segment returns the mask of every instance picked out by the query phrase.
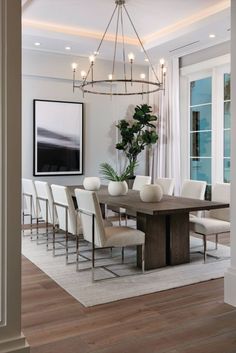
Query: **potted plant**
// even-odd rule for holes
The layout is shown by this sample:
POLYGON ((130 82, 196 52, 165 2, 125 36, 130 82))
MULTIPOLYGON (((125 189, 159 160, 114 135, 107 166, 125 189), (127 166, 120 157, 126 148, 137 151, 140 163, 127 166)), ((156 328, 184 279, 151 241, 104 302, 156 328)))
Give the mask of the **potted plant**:
POLYGON ((109 182, 108 187, 108 191, 110 195, 115 196, 123 195, 127 194, 128 190, 128 186, 126 180, 129 178, 131 173, 135 166, 136 162, 133 162, 127 166, 123 172, 119 175, 110 164, 105 162, 100 165, 100 174, 102 174, 104 178, 108 180, 109 182))
POLYGON ((158 117, 152 114, 152 107, 146 104, 142 104, 135 107, 135 111, 133 117, 133 121, 128 121, 124 119, 120 121, 118 125, 116 125, 120 132, 121 137, 121 141, 116 144, 116 149, 123 151, 128 160, 130 168, 130 178, 134 177, 134 171, 136 164, 138 156, 146 147, 156 143, 158 139, 158 136, 156 132, 156 126, 153 122, 157 121, 158 117))

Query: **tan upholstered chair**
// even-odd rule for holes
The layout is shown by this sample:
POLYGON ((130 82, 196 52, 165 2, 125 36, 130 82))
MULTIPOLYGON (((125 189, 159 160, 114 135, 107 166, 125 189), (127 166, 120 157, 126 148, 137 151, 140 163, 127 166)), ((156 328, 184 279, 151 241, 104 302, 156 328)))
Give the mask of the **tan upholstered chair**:
MULTIPOLYGON (((140 245, 142 246, 142 270, 144 273, 145 265, 144 253, 145 239, 145 234, 141 231, 124 226, 104 226, 102 215, 96 192, 79 189, 75 189, 75 193, 77 201, 78 206, 78 210, 80 214, 83 227, 84 235, 84 239, 91 243, 92 243, 92 281, 94 281, 95 257, 95 247, 100 248, 118 247, 123 248, 127 246, 140 245)), ((79 264, 79 248, 77 254, 77 269, 79 264)))
POLYGON ((36 220, 37 228, 37 233, 38 231, 38 225, 40 217, 41 217, 40 208, 37 198, 37 194, 35 186, 34 181, 31 179, 22 178, 22 186, 23 206, 23 232, 24 230, 25 217, 27 216, 31 217, 30 218, 31 236, 32 235, 33 225, 33 220, 36 220))
POLYGON ((46 225, 46 233, 45 233, 47 241, 47 246, 48 248, 48 243, 49 223, 51 226, 55 226, 58 222, 57 218, 56 211, 53 206, 53 197, 50 185, 46 182, 42 181, 35 181, 35 186, 37 194, 37 199, 40 206, 41 212, 41 216, 46 225), (53 219, 53 212, 55 213, 53 219))
MULTIPOLYGON (((57 213, 59 229, 65 232, 66 261, 68 263, 69 252, 69 248, 68 244, 70 235, 75 236, 77 241, 80 234, 84 233, 83 232, 80 219, 75 209, 71 194, 66 186, 52 184, 51 186, 53 198, 53 206, 57 213)), ((55 228, 54 226, 53 237, 53 253, 55 256, 55 237, 56 235, 55 228)), ((55 222, 53 220, 53 225, 55 222)))
MULTIPOLYGON (((230 212, 229 208, 224 208, 222 209, 210 210, 208 216, 204 218, 200 217, 195 217, 190 219, 190 230, 197 234, 202 235, 204 243, 204 262, 207 258, 207 236, 215 235, 216 248, 217 250, 218 239, 218 235, 225 233, 230 232, 230 212)), ((230 203, 230 184, 224 183, 219 183, 214 186, 212 193, 212 201, 230 203)))

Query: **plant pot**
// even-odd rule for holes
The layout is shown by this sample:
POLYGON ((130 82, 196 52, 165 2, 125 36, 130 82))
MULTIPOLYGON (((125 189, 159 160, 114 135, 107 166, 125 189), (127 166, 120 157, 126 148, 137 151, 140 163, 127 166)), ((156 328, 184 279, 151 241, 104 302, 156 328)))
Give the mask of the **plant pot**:
POLYGON ((126 195, 128 191, 128 186, 126 182, 127 181, 110 181, 108 185, 108 191, 111 196, 117 196, 126 195))
POLYGON ((160 186, 156 184, 151 184, 153 185, 147 185, 143 186, 140 192, 140 197, 143 202, 158 202, 162 199, 163 195, 163 191, 161 187, 160 186))
POLYGON ((96 177, 85 177, 83 181, 83 183, 84 189, 88 190, 93 191, 99 190, 101 182, 100 184, 100 178, 96 177))
POLYGON ((129 189, 132 189, 135 178, 135 176, 128 178, 126 181, 129 189))

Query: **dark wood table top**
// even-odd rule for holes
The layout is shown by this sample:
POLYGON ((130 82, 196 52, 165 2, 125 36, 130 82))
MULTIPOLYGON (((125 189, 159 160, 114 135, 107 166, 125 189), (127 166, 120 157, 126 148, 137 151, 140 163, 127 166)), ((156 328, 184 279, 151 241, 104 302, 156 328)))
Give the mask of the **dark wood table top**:
MULTIPOLYGON (((229 203, 225 203, 209 201, 193 199, 180 197, 164 195, 160 202, 152 203, 148 203, 141 201, 139 191, 129 190, 127 195, 119 196, 113 196, 109 195, 108 191, 106 186, 102 186, 97 192, 98 197, 101 204, 105 204, 111 206, 120 207, 136 212, 153 215, 160 214, 168 214, 190 212, 202 210, 206 210, 215 209, 225 208, 229 207, 229 203)), ((75 188, 83 188, 83 185, 76 185, 72 186, 68 186, 72 196, 76 196, 74 192, 75 188)))

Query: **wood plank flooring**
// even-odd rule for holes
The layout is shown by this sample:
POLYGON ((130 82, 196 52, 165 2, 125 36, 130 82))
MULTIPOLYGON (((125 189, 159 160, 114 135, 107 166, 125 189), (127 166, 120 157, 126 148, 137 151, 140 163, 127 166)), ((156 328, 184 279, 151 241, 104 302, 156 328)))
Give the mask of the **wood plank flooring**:
MULTIPOLYGON (((223 303, 223 279, 215 280, 171 290, 123 300, 113 303, 97 306, 90 308, 85 308, 28 260, 23 257, 22 264, 23 279, 22 286, 22 317, 23 331, 31 346, 31 353, 149 353, 236 353, 236 309, 223 303)), ((228 237, 222 240, 228 244, 228 237)))

